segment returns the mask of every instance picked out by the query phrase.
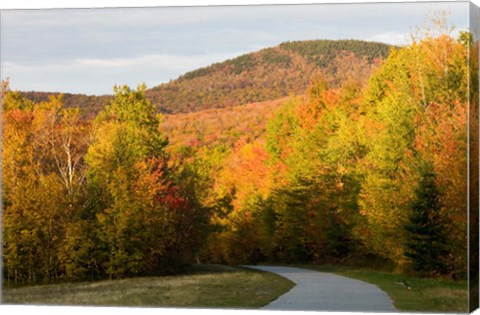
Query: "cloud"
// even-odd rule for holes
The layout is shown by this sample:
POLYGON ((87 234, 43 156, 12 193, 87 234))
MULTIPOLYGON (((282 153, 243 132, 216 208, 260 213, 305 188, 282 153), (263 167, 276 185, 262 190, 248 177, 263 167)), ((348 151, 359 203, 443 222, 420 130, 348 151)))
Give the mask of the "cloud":
POLYGON ((9 62, 3 63, 2 75, 11 78, 11 85, 13 89, 44 91, 98 94, 104 94, 111 93, 113 86, 117 84, 127 84, 131 86, 144 82, 151 87, 175 78, 184 73, 197 68, 207 66, 213 63, 238 56, 241 52, 229 52, 227 53, 189 56, 171 55, 151 55, 128 58, 85 58, 72 60, 68 62, 30 65, 25 65, 9 62))
POLYGON ((390 44, 395 45, 404 45, 409 43, 410 37, 409 33, 388 32, 384 32, 386 33, 377 34, 367 38, 367 40, 377 42, 381 42, 390 44))
POLYGON ((223 54, 215 54, 191 56, 169 55, 149 55, 130 58, 97 59, 93 58, 77 59, 73 61, 72 66, 82 66, 98 68, 113 68, 136 67, 146 66, 157 67, 173 70, 186 71, 211 64, 211 63, 216 62, 239 55, 241 53, 233 52, 223 54))

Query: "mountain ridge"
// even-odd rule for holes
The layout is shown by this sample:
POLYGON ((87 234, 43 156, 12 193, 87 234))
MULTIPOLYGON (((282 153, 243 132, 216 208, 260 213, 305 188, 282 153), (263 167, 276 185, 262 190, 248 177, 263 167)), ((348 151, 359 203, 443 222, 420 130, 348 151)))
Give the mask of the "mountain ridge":
MULTIPOLYGON (((321 78, 333 87, 343 80, 351 67, 363 67, 362 71, 356 71, 357 75, 363 71, 365 77, 369 76, 373 66, 388 55, 393 46, 382 43, 357 40, 308 40, 306 41, 291 41, 282 43, 276 46, 263 49, 219 62, 187 72, 176 79, 147 89, 146 94, 159 112, 169 114, 195 112, 213 108, 222 108, 277 99, 293 94, 302 94, 313 80, 321 78)), ((113 95, 104 95, 100 96, 68 93, 63 93, 66 107, 80 107, 86 116, 97 114, 112 99, 113 95)), ((21 93, 28 98, 36 102, 47 100, 49 96, 60 93, 31 91, 21 93)))

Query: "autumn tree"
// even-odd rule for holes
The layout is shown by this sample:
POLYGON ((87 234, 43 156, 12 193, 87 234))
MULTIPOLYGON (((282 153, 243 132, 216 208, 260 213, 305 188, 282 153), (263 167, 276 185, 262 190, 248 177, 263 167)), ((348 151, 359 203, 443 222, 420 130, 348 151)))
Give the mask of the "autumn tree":
POLYGON ((322 261, 341 258, 353 249, 354 241, 351 230, 358 212, 357 202, 360 185, 356 168, 364 150, 359 143, 357 126, 358 114, 361 102, 360 94, 363 83, 352 79, 345 82, 340 88, 329 88, 324 80, 313 83, 309 89, 307 96, 285 106, 268 126, 267 143, 274 167, 277 172, 272 196, 275 212, 276 224, 274 242, 277 246, 278 258, 285 261, 322 261))
POLYGON ((264 222, 260 216, 264 209, 259 205, 264 202, 269 191, 270 182, 269 177, 270 176, 266 163, 267 155, 265 151, 263 141, 256 141, 248 144, 244 139, 239 139, 231 155, 225 160, 215 186, 216 195, 216 205, 213 209, 212 223, 218 228, 210 235, 210 243, 216 243, 219 239, 223 240, 221 245, 210 244, 212 256, 231 263, 258 261, 268 246, 270 241, 263 233, 263 226, 264 222), (228 200, 229 205, 224 204, 228 200))
MULTIPOLYGON (((410 211, 409 204, 415 198, 414 188, 420 179, 419 164, 422 159, 433 163, 438 187, 441 192, 441 200, 445 200, 441 214, 446 217, 455 213, 459 216, 452 220, 452 235, 458 235, 459 248, 466 246, 463 222, 466 208, 466 190, 463 184, 465 180, 463 173, 466 168, 466 128, 467 118, 465 114, 468 78, 467 49, 461 41, 443 33, 432 36, 428 34, 402 49, 393 51, 383 65, 371 79, 366 93, 365 116, 363 123, 364 146, 368 148, 368 153, 362 163, 365 176, 359 203, 361 213, 368 223, 360 228, 363 241, 371 251, 400 265, 406 263, 403 255, 406 238, 404 227, 408 220, 410 211), (445 164, 449 164, 449 174, 444 173, 445 164)), ((459 249, 458 258, 464 249, 459 249)))
POLYGON ((8 280, 11 276, 15 281, 24 282, 56 281, 64 275, 62 268, 61 249, 64 238, 79 206, 79 201, 81 197, 84 172, 82 158, 86 148, 86 136, 84 124, 75 119, 75 110, 64 110, 61 96, 52 97, 46 102, 34 103, 25 99, 17 92, 8 90, 8 86, 3 86, 7 88, 3 96, 5 106, 4 117, 3 150, 4 192, 4 253, 8 280))
POLYGON ((194 250, 190 238, 194 238, 195 222, 193 213, 195 202, 183 193, 189 193, 184 186, 176 184, 174 171, 169 165, 165 147, 167 142, 158 129, 159 121, 154 108, 144 95, 145 86, 141 86, 136 90, 124 86, 115 88, 116 95, 114 100, 97 118, 94 125, 94 140, 88 151, 86 158, 88 166, 88 184, 91 201, 98 227, 99 246, 104 247, 99 258, 107 274, 112 277, 151 273, 163 274, 178 271, 188 260, 194 250))

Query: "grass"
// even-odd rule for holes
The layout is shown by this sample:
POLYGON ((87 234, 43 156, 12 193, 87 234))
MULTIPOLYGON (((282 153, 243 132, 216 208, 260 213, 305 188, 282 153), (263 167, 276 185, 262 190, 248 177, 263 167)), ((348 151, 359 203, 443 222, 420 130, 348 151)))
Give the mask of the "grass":
POLYGON ((441 279, 421 278, 388 272, 372 270, 368 270, 364 268, 360 268, 337 266, 318 266, 306 265, 301 267, 312 269, 319 271, 330 272, 368 282, 376 285, 386 292, 391 298, 397 310, 406 311, 439 312, 457 312, 467 313, 468 303, 467 281, 454 281, 441 279))
POLYGON ((175 307, 242 308, 257 308, 267 304, 289 290, 294 284, 288 280, 273 274, 254 270, 213 265, 196 266, 187 274, 174 276, 134 278, 121 280, 110 280, 104 281, 32 286, 7 289, 3 290, 2 303, 9 304, 65 305, 127 306, 175 307))
MULTIPOLYGON (((49 285, 29 286, 17 288, 8 288, 3 290, 2 304, 68 305, 129 306, 219 308, 248 308, 255 309, 267 304, 292 288, 294 284, 288 280, 273 274, 254 270, 215 265, 200 265, 194 267, 187 274, 174 276, 134 278, 121 280, 110 280, 94 282, 72 283, 49 285)), ((365 281, 377 285, 391 297, 396 308, 403 311, 442 312, 467 312, 467 282, 413 277, 395 273, 354 267, 301 265, 300 267, 326 272, 330 272, 365 281)))

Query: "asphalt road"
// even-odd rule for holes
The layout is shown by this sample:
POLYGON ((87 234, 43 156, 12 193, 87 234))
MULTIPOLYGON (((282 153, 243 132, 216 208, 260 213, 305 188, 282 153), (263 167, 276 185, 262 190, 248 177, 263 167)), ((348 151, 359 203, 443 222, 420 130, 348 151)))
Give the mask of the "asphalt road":
POLYGON ((335 274, 291 267, 265 266, 244 266, 251 268, 274 273, 279 275, 292 281, 296 284, 291 290, 262 308, 266 310, 287 310, 310 311, 341 311, 352 312, 356 311, 363 312, 396 312, 396 311, 389 296, 375 285, 335 274))

